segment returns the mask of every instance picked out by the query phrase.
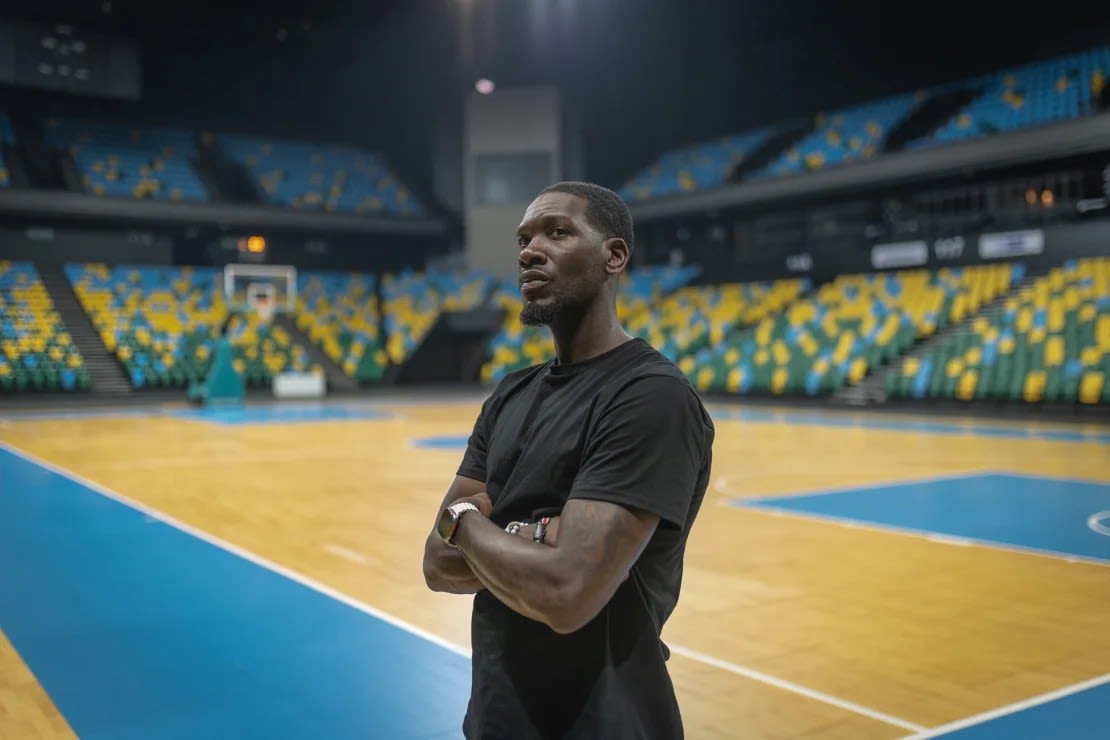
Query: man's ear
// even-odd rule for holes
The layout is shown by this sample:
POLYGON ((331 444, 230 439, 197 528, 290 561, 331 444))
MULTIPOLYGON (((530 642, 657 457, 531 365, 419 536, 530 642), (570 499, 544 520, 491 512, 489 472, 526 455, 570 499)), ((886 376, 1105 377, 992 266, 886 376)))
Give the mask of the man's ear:
POLYGON ((609 274, 617 274, 623 271, 627 268, 630 257, 630 250, 624 239, 616 237, 605 239, 604 245, 607 255, 606 269, 609 274))

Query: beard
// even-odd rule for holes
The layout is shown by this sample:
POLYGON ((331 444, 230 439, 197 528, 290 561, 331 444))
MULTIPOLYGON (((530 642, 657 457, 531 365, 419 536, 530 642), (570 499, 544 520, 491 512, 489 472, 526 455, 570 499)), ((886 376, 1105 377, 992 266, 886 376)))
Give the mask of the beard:
POLYGON ((520 319, 522 324, 526 326, 536 326, 549 325, 555 322, 559 317, 561 313, 560 307, 558 303, 553 301, 551 302, 533 301, 524 304, 520 313, 520 319))
POLYGON ((590 301, 572 301, 563 296, 551 296, 524 303, 520 315, 521 323, 527 326, 551 326, 558 324, 574 323, 582 317, 590 301))

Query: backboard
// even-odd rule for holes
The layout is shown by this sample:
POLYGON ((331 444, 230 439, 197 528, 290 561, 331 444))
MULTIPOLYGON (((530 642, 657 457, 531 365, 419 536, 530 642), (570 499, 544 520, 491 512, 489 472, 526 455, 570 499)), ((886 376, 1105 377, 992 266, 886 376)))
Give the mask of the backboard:
POLYGON ((295 307, 297 291, 297 270, 291 266, 229 264, 224 267, 224 292, 229 311, 241 313, 257 313, 267 324, 276 313, 291 313, 295 307))

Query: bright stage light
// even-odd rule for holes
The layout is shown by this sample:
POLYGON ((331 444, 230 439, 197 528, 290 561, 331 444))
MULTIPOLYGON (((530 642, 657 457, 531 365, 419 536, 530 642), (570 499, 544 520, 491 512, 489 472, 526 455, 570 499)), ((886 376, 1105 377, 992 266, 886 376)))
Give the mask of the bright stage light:
POLYGON ((490 79, 482 78, 475 83, 475 88, 479 94, 487 95, 493 92, 495 88, 494 84, 490 79))

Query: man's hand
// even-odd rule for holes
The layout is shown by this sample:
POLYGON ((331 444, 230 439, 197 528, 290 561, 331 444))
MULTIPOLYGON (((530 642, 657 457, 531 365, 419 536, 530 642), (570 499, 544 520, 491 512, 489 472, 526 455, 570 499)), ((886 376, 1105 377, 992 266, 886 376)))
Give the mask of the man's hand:
MULTIPOLYGON (((432 591, 460 594, 474 594, 486 588, 476 576, 460 552, 444 543, 434 526, 426 539, 423 568, 426 583, 432 591)), ((485 483, 457 476, 436 514, 437 521, 443 507, 461 501, 468 501, 475 504, 487 517, 492 507, 488 494, 484 491, 485 483)), ((463 516, 475 516, 471 513, 463 516)))

